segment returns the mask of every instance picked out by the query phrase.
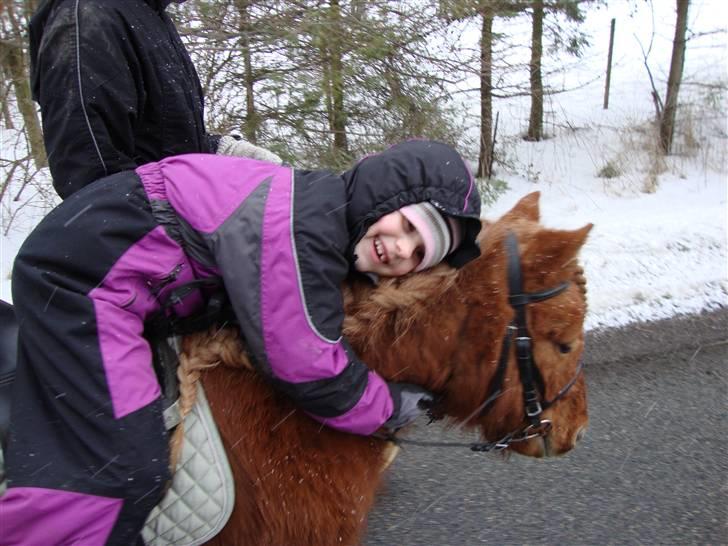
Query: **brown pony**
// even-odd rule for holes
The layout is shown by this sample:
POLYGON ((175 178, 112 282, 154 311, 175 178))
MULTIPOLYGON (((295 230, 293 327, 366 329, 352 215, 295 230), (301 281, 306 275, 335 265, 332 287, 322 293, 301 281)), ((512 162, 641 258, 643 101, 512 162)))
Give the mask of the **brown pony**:
MULTIPOLYGON (((508 230, 518 236, 524 291, 539 292, 573 279, 577 268, 576 256, 592 225, 573 231, 548 230, 539 225, 538 193, 528 195, 500 220, 485 227, 480 237, 482 256, 457 272, 445 266, 406 278, 384 281, 377 288, 356 284, 347 288, 345 334, 364 361, 388 380, 420 384, 442 397, 438 409, 454 422, 479 429, 485 439, 496 440, 524 425, 522 386, 512 350, 501 394, 484 416, 478 410, 486 399, 502 350, 502 342, 514 313, 508 302, 507 259, 504 242, 508 230)), ((236 504, 227 526, 209 545, 353 545, 359 542, 384 470, 396 451, 388 441, 338 432, 313 421, 253 371, 234 331, 224 331, 215 336, 187 337, 184 348, 190 360, 204 364, 223 363, 202 373, 202 380, 235 476, 236 504)), ((586 387, 576 368, 582 351, 585 298, 575 283, 570 282, 568 288, 553 298, 527 306, 528 327, 534 342, 533 353, 549 400, 576 377, 571 389, 543 414, 554 424, 547 436, 512 444, 509 449, 535 457, 563 454, 573 448, 587 422, 586 387)))

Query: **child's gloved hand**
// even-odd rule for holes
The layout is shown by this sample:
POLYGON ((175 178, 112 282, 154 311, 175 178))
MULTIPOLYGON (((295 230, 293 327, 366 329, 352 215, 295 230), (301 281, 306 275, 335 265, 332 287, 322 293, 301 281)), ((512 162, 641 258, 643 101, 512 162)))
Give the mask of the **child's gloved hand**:
POLYGON ((226 155, 239 157, 243 157, 271 162, 271 163, 282 164, 282 159, 276 154, 271 151, 255 145, 235 135, 227 135, 220 138, 216 153, 219 155, 226 155))
POLYGON ((399 400, 395 399, 395 407, 397 408, 391 417, 384 423, 384 427, 392 431, 395 431, 414 421, 416 418, 425 413, 434 400, 433 394, 426 390, 416 385, 404 383, 389 383, 388 385, 393 398, 399 397, 399 400))

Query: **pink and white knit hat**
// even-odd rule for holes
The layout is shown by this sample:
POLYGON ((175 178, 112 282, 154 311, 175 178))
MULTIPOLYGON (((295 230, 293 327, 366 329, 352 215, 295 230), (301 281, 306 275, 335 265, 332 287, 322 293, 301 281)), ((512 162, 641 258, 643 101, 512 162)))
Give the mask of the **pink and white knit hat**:
POLYGON ((441 214, 430 202, 422 202, 402 207, 400 211, 418 231, 424 241, 425 253, 421 262, 414 271, 421 271, 438 264, 449 254, 457 248, 462 240, 462 228, 459 221, 455 218, 441 214))

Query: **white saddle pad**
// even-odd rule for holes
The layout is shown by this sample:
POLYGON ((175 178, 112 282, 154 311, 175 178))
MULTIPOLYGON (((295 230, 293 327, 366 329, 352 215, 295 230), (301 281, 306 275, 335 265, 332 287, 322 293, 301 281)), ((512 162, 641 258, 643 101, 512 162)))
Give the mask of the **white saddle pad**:
POLYGON ((197 382, 197 401, 184 420, 184 442, 171 487, 164 498, 149 515, 141 535, 148 546, 197 546, 209 540, 217 534, 228 521, 234 505, 234 484, 228 461, 201 384, 197 382))

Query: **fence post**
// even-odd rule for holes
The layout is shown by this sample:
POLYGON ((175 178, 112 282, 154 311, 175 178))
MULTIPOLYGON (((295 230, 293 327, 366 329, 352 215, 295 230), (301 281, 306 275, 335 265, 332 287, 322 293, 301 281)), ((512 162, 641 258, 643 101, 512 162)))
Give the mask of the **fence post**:
POLYGON ((608 55, 608 61, 606 77, 605 89, 604 98, 603 109, 608 109, 610 88, 611 72, 613 49, 615 29, 615 18, 612 18, 610 28, 610 37, 608 55))

